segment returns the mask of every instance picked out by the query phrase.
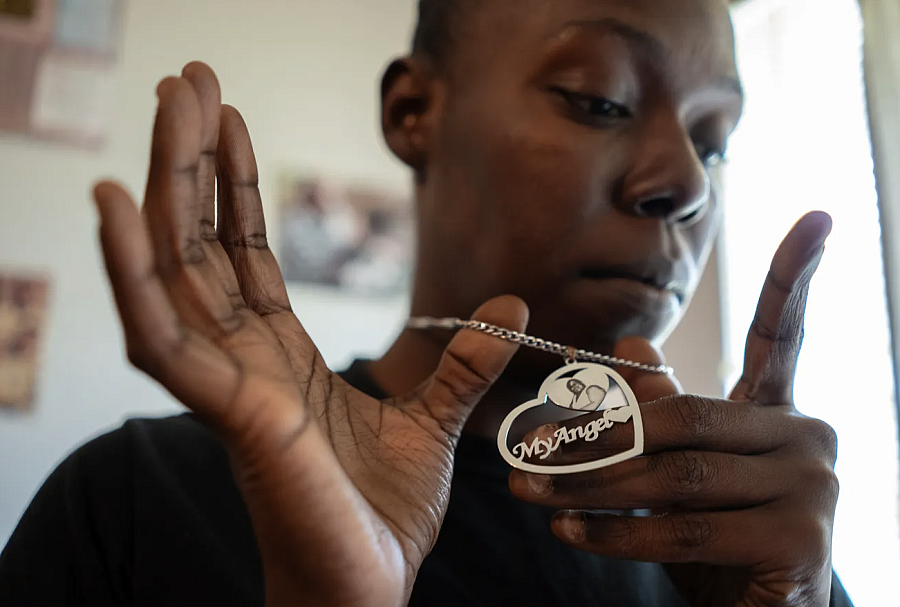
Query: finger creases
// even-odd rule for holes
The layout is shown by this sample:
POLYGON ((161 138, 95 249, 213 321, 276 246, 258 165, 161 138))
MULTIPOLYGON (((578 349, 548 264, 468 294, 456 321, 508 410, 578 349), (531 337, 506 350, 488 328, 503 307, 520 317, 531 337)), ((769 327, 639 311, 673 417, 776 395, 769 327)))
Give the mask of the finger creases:
POLYGON ((159 104, 155 123, 144 210, 150 230, 158 269, 163 277, 175 272, 182 263, 198 263, 203 257, 200 236, 197 200, 199 159, 201 151, 201 111, 197 97, 191 85, 185 79, 170 77, 162 81, 158 87, 159 104))
MULTIPOLYGON (((751 403, 746 406, 736 407, 733 402, 692 395, 675 395, 640 405, 644 437, 644 456, 679 449, 710 451, 743 455, 757 455, 771 452, 782 446, 788 439, 792 430, 779 409, 751 403)), ((631 424, 617 424, 605 430, 596 440, 562 441, 543 463, 560 466, 594 461, 627 451, 634 446, 634 430, 631 424)), ((577 437, 579 428, 585 428, 595 420, 602 418, 603 413, 593 413, 555 423, 552 427, 541 427, 526 436, 524 440, 528 443, 536 438, 544 439, 561 430, 577 437)))
POLYGON ((664 452, 623 462, 608 468, 571 475, 537 475, 514 471, 510 476, 510 486, 513 493, 522 500, 553 508, 605 510, 748 508, 764 504, 784 494, 788 488, 786 484, 792 475, 776 459, 687 450, 664 452))
POLYGON ((154 269, 154 258, 148 235, 141 216, 132 200, 120 187, 113 184, 99 184, 94 193, 101 216, 101 241, 105 262, 124 329, 128 354, 134 364, 166 387, 174 396, 199 413, 219 417, 222 413, 221 409, 231 402, 239 386, 240 374, 237 365, 201 336, 185 327, 171 302, 163 282, 154 269))
POLYGON ((773 523, 771 515, 759 509, 730 512, 673 513, 647 517, 623 516, 576 510, 561 511, 554 516, 552 526, 553 533, 566 543, 593 553, 616 558, 646 562, 669 563, 704 563, 732 566, 752 566, 769 559, 781 549, 789 550, 793 536, 773 523))
POLYGON ((208 234, 214 222, 214 201, 211 191, 203 194, 203 187, 213 188, 214 176, 212 165, 203 170, 204 150, 215 145, 215 138, 210 135, 211 125, 218 122, 217 113, 218 84, 211 70, 188 66, 186 71, 196 83, 185 78, 169 77, 158 86, 159 107, 155 124, 150 168, 145 199, 144 213, 151 238, 156 270, 163 283, 172 305, 185 326, 213 340, 217 340, 235 333, 243 326, 240 301, 228 292, 238 292, 233 271, 222 252, 209 245, 208 234))
POLYGON ((218 214, 217 237, 236 276, 236 295, 250 310, 263 319, 277 337, 304 389, 321 382, 316 380, 330 373, 325 365, 317 365, 321 357, 306 331, 293 312, 285 283, 278 263, 268 244, 263 206, 258 184, 258 170, 249 131, 241 114, 232 106, 222 105, 219 143, 216 157, 218 181, 218 214))
MULTIPOLYGON (((434 375, 427 381, 422 393, 421 401, 433 417, 440 422, 448 434, 457 435, 471 411, 483 395, 499 377, 518 348, 517 344, 475 331, 462 329, 452 340, 445 351, 434 375)), ((520 298, 509 296, 502 296, 487 302, 474 313, 472 319, 517 331, 524 331, 528 318, 528 308, 520 298)))
POLYGON ((786 404, 792 401, 793 378, 803 338, 804 320, 810 284, 824 253, 824 243, 830 232, 832 224, 827 214, 817 212, 808 214, 797 223, 779 247, 772 261, 746 341, 743 374, 731 396, 733 400, 754 400, 766 404, 786 404))
POLYGON ((278 263, 268 244, 263 205, 258 185, 258 170, 249 132, 243 118, 235 108, 225 105, 222 110, 220 142, 217 154, 217 168, 219 179, 219 212, 218 237, 234 268, 241 293, 248 306, 263 317, 290 310, 290 302, 278 263))
POLYGON ((216 153, 219 138, 221 105, 221 89, 214 71, 206 64, 199 62, 191 62, 182 70, 182 77, 192 85, 198 101, 200 112, 200 140, 201 150, 198 162, 197 194, 196 203, 198 208, 195 214, 199 218, 200 236, 204 242, 215 241, 215 207, 216 153))

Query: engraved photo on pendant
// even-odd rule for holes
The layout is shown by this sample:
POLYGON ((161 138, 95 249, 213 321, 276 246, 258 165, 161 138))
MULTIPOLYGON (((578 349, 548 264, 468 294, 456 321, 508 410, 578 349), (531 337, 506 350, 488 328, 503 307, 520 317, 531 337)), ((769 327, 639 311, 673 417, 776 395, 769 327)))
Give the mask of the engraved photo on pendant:
POLYGON ((498 436, 498 448, 505 461, 515 468, 527 472, 545 474, 572 474, 606 467, 642 455, 644 439, 640 409, 634 394, 624 379, 615 370, 596 363, 575 363, 564 366, 553 373, 543 382, 536 399, 522 404, 511 412, 502 424, 498 436), (587 461, 581 461, 552 465, 542 464, 554 453, 570 442, 591 442, 603 440, 606 431, 619 424, 629 424, 633 432, 633 443, 620 453, 587 461), (551 437, 523 439, 511 448, 509 443, 511 430, 517 419, 522 418, 514 435, 518 437, 523 435, 522 422, 529 419, 540 409, 548 407, 560 412, 557 417, 559 428, 551 437))
POLYGON ((556 379, 546 392, 547 401, 552 403, 559 407, 584 411, 599 411, 610 389, 609 375, 599 365, 592 365, 591 367, 577 372, 573 377, 556 379))

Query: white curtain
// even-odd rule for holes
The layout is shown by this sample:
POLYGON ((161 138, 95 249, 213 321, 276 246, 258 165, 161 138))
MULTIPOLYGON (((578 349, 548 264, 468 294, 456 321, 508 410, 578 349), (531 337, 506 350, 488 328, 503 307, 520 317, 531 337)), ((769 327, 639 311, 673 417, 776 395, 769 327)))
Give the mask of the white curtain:
MULTIPOLYGON (((749 0, 735 9, 739 64, 748 95, 745 116, 729 147, 724 192, 725 221, 720 260, 723 287, 728 383, 733 382, 741 364, 744 339, 772 253, 793 222, 807 210, 822 209, 833 215, 836 225, 810 292, 805 342, 797 373, 795 400, 800 411, 829 422, 838 432, 841 491, 834 536, 834 564, 858 607, 896 605, 900 590, 900 529, 898 525, 898 448, 894 372, 881 243, 881 229, 863 82, 863 29, 858 0, 749 0)), ((891 205, 900 222, 900 140, 898 129, 900 27, 887 23, 900 17, 900 0, 868 0, 884 46, 893 46, 893 58, 887 51, 869 54, 892 77, 876 76, 872 94, 882 100, 889 127, 872 118, 877 142, 886 149, 877 153, 883 207, 891 205)), ((886 233, 900 235, 885 216, 886 233)), ((900 271, 900 261, 888 265, 900 271)))
POLYGON ((887 288, 894 336, 893 344, 896 380, 900 380, 900 0, 860 0, 864 29, 865 76, 875 171, 881 217, 887 288))

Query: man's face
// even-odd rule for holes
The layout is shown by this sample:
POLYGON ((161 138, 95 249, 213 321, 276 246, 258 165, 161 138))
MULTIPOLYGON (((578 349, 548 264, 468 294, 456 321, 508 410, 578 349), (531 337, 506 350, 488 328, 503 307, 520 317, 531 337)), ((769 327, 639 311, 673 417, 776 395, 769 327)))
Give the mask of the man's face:
POLYGON ((416 298, 439 313, 467 314, 492 296, 510 293, 522 297, 532 309, 531 334, 568 344, 607 352, 623 336, 637 335, 658 341, 675 325, 697 285, 719 218, 710 173, 740 115, 742 100, 735 66, 731 25, 723 0, 491 0, 475 11, 460 33, 448 70, 444 95, 429 145, 425 177, 419 188, 420 243, 416 298))

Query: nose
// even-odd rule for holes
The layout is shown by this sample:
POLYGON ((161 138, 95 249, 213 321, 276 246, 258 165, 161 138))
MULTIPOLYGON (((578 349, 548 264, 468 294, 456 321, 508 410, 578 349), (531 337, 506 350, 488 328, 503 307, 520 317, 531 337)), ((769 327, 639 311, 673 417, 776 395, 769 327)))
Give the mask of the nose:
POLYGON ((636 216, 661 219, 671 223, 685 222, 694 217, 709 204, 711 195, 711 183, 707 169, 701 161, 689 134, 676 120, 670 120, 667 125, 658 120, 652 128, 648 128, 635 153, 635 160, 626 176, 621 190, 620 205, 623 211, 636 216))

